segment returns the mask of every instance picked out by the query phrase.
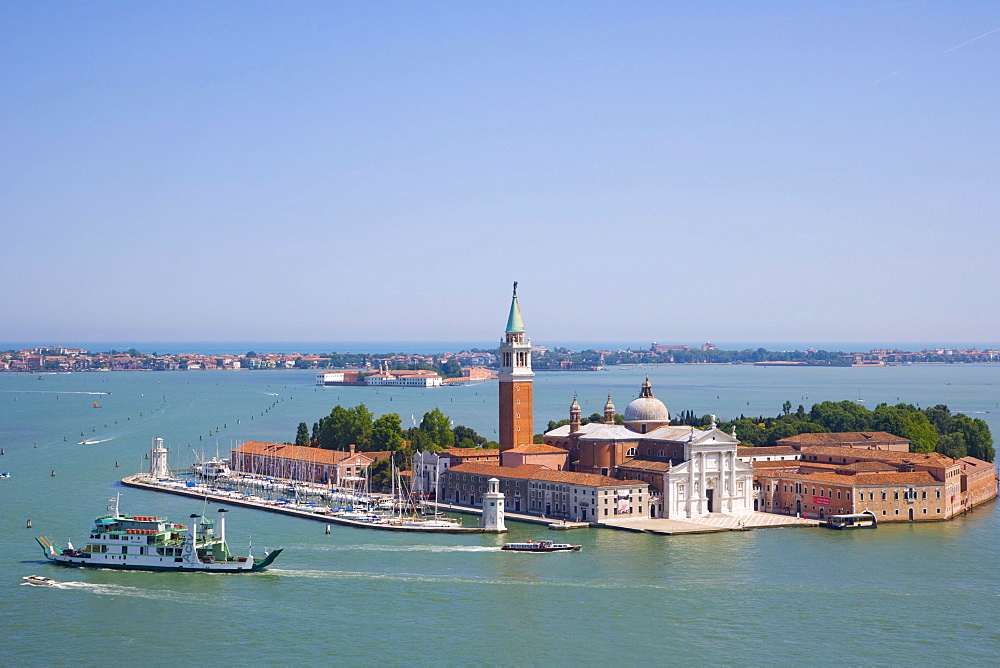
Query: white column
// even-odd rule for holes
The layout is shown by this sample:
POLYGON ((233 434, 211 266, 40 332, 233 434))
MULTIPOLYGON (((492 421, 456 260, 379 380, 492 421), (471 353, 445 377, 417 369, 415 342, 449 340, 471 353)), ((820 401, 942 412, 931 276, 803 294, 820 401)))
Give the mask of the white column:
POLYGON ((734 504, 733 499, 737 498, 736 471, 736 452, 734 451, 730 453, 729 462, 730 494, 729 509, 732 513, 734 504))
POLYGON ((689 475, 688 492, 686 496, 686 505, 687 517, 691 519, 694 508, 693 507, 693 501, 695 493, 695 461, 693 457, 688 460, 689 470, 689 475))
POLYGON ((706 514, 710 509, 706 507, 707 505, 707 485, 706 465, 707 461, 705 452, 699 453, 700 467, 700 487, 699 510, 699 514, 706 514))

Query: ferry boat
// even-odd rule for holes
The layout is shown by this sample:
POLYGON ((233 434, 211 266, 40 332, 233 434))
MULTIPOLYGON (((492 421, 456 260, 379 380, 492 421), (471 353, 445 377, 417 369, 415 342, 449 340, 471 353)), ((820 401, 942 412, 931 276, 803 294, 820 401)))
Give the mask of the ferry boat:
POLYGON ((35 575, 30 575, 21 577, 25 582, 25 584, 37 586, 51 586, 57 583, 56 581, 47 577, 35 575))
POLYGON ((877 528, 877 522, 875 514, 871 511, 866 510, 861 513, 852 514, 830 515, 825 524, 828 528, 839 529, 872 528, 877 528))
POLYGON ((543 540, 541 541, 530 541, 504 544, 501 549, 506 551, 527 552, 546 552, 569 551, 581 551, 582 545, 575 545, 559 543, 555 543, 552 541, 543 540))
POLYGON ((119 512, 120 494, 110 500, 109 514, 95 519, 87 544, 83 549, 77 549, 69 542, 65 548, 58 547, 47 537, 36 538, 48 559, 67 566, 107 568, 127 570, 172 571, 251 572, 261 571, 268 567, 283 550, 277 549, 265 553, 264 558, 256 559, 250 554, 244 558, 231 555, 225 536, 225 509, 219 509, 218 533, 214 521, 192 513, 188 525, 172 523, 163 517, 126 515, 119 512))

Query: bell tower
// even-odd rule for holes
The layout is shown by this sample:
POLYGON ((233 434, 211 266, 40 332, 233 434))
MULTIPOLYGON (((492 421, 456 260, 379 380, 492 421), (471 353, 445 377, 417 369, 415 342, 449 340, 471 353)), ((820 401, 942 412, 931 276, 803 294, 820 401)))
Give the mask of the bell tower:
POLYGON ((500 360, 499 383, 499 443, 501 452, 518 446, 533 443, 533 409, 531 357, 531 347, 530 340, 526 338, 516 292, 518 283, 514 282, 512 301, 504 338, 499 346, 500 360))

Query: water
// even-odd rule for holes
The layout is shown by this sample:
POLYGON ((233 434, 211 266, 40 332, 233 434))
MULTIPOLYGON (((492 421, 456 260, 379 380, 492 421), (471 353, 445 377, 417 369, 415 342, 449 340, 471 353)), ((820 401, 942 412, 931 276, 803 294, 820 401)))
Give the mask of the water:
MULTIPOLYGON (((456 421, 495 439, 496 383, 442 389, 315 387, 312 371, 239 371, 0 375, 0 468, 13 476, 0 482, 0 626, 4 631, 3 664, 103 663, 141 656, 145 662, 174 662, 211 654, 213 663, 542 663, 816 663, 982 663, 1000 651, 1000 579, 996 571, 1000 527, 997 503, 948 523, 882 526, 877 531, 839 532, 797 529, 665 537, 600 530, 578 531, 565 536, 585 546, 581 553, 534 555, 500 553, 501 543, 547 535, 540 527, 511 523, 507 536, 406 535, 336 527, 325 536, 324 524, 233 507, 226 527, 234 550, 281 546, 286 549, 270 572, 255 575, 167 574, 66 569, 45 563, 33 538, 37 534, 83 542, 90 520, 105 509, 107 497, 122 490, 124 511, 184 518, 204 505, 186 498, 119 487, 117 479, 149 466, 143 458, 153 436, 165 437, 173 467, 226 450, 242 440, 292 441, 299 421, 311 424, 335 405, 366 404, 376 415, 397 411, 406 426, 436 406, 456 421), (62 582, 54 588, 19 586, 20 576, 36 573, 62 582)), ((740 366, 669 366, 616 368, 594 373, 540 373, 535 378, 536 428, 565 417, 575 392, 586 415, 601 411, 609 391, 621 412, 646 376, 673 412, 687 409, 726 417, 778 414, 785 399, 808 407, 820 400, 863 400, 870 409, 881 401, 947 405, 984 419, 1000 435, 1000 365, 927 366, 878 368, 787 368, 740 366)))

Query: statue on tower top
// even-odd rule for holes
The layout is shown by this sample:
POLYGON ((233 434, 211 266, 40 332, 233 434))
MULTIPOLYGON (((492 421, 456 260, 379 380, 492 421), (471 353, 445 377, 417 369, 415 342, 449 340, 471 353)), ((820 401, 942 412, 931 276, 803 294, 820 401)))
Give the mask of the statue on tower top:
POLYGON ((514 281, 513 284, 513 296, 516 297, 517 285, 517 281, 514 281))

